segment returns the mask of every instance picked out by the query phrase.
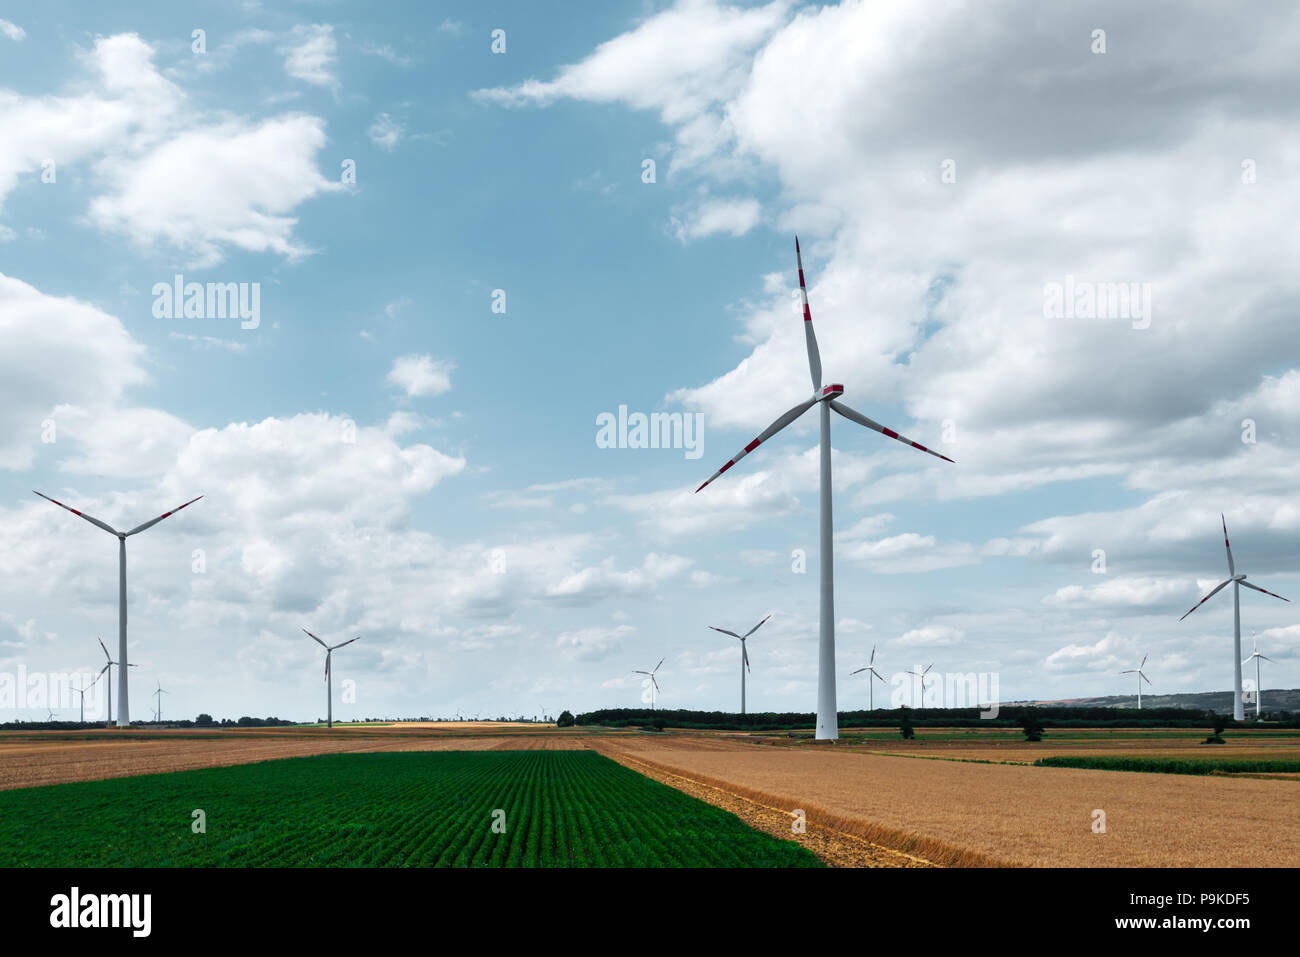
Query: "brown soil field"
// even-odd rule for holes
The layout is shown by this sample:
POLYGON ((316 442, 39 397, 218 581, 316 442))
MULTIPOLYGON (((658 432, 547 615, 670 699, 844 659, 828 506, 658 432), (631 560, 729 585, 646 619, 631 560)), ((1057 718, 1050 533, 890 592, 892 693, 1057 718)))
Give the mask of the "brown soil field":
POLYGON ((865 754, 822 746, 797 749, 755 747, 739 750, 710 750, 705 739, 696 748, 656 747, 655 742, 607 739, 595 743, 596 749, 618 759, 621 755, 646 766, 779 809, 803 809, 809 821, 940 865, 1083 866, 1295 866, 1300 863, 1300 787, 1291 781, 1153 774, 982 764, 865 754), (1106 812, 1106 834, 1092 833, 1094 808, 1106 812))

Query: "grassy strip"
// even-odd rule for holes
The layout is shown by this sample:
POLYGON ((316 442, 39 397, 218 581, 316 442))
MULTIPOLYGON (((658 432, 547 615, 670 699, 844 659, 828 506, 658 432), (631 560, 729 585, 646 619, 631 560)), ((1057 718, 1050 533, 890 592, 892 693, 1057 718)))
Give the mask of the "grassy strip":
POLYGON ((1300 773, 1300 759, 1255 759, 1147 758, 1119 756, 1050 756, 1033 761, 1033 766, 1058 767, 1137 772, 1206 775, 1220 773, 1300 773))

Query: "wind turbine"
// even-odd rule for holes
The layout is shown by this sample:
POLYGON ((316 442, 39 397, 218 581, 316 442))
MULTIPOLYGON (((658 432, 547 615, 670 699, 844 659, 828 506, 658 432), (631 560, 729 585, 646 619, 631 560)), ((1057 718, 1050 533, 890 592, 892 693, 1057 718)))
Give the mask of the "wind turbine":
POLYGON ((873 678, 878 679, 885 683, 885 679, 875 670, 873 666, 876 649, 874 645, 869 660, 868 666, 856 670, 850 673, 850 676, 866 671, 870 672, 868 680, 869 688, 869 710, 874 710, 873 697, 873 678))
MULTIPOLYGON (((106 664, 97 677, 103 676, 106 672, 108 676, 107 685, 107 725, 113 726, 112 709, 112 677, 111 668, 119 663, 112 660, 101 638, 96 637, 103 649, 107 660, 106 664)), ((134 664, 129 664, 128 667, 139 667, 134 664)), ((120 685, 122 686, 126 685, 124 681, 120 685)), ((120 675, 124 669, 120 669, 120 675)))
MULTIPOLYGON (((126 581, 126 539, 151 527, 203 497, 199 496, 178 507, 125 532, 119 531, 104 522, 33 490, 35 494, 65 509, 117 537, 119 542, 119 659, 123 666, 119 671, 119 707, 117 725, 122 728, 129 725, 127 666, 127 604, 126 581)), ((110 725, 111 721, 111 708, 110 704, 110 725)))
POLYGON ((769 614, 743 636, 726 629, 709 626, 712 630, 740 639, 742 651, 741 684, 742 698, 741 715, 746 714, 746 673, 750 668, 746 648, 746 640, 772 616, 769 614))
POLYGON ((1137 703, 1138 709, 1141 710, 1141 703, 1142 681, 1146 681, 1149 686, 1151 683, 1142 670, 1149 656, 1145 654, 1138 669, 1127 669, 1120 674, 1134 673, 1138 676, 1137 681, 1138 688, 1137 703))
POLYGON ((171 693, 166 690, 161 688, 160 681, 157 684, 157 689, 154 694, 157 701, 157 704, 155 714, 155 720, 160 723, 161 719, 161 694, 171 693))
POLYGON ((814 395, 779 417, 697 489, 697 493, 733 466, 760 444, 778 433, 815 405, 820 404, 820 621, 817 718, 816 739, 838 739, 834 635, 833 556, 830 415, 831 409, 849 420, 949 462, 953 460, 913 441, 859 413, 836 399, 844 392, 842 384, 822 385, 822 368, 808 302, 798 238, 796 236, 796 252, 802 304, 806 345, 814 395))
POLYGON ((1289 600, 1248 582, 1245 574, 1235 574, 1235 567, 1226 530, 1226 521, 1221 513, 1228 564, 1230 577, 1215 588, 1188 611, 1179 621, 1183 620, 1229 583, 1233 584, 1234 616, 1234 720, 1244 720, 1244 712, 1242 691, 1240 615, 1239 587, 1243 585, 1252 589, 1285 601, 1289 600))
POLYGON ((1258 652, 1256 642, 1255 633, 1252 631, 1252 655, 1246 661, 1253 659, 1255 660, 1257 674, 1255 690, 1256 704, 1256 720, 1260 720, 1262 688, 1260 681, 1260 660, 1268 660, 1275 664, 1272 659, 1258 652))
POLYGON ((633 673, 647 675, 652 684, 651 699, 652 711, 655 710, 655 703, 656 693, 658 689, 657 682, 655 679, 655 675, 665 659, 661 659, 652 671, 634 670, 633 673))
POLYGON ((55 714, 53 710, 46 709, 48 710, 47 723, 53 722, 55 714))
POLYGON ((84 694, 88 691, 97 683, 99 677, 104 673, 102 669, 100 673, 86 688, 73 688, 80 694, 80 723, 85 723, 84 714, 84 694))
POLYGON ((548 710, 545 705, 541 705, 542 716, 543 722, 549 722, 548 710))
POLYGON ((914 708, 924 707, 924 692, 925 688, 924 681, 925 675, 934 667, 932 663, 919 672, 909 670, 905 673, 917 676, 919 680, 920 688, 920 704, 918 705, 914 702, 914 708))
POLYGON ((358 640, 360 635, 333 646, 326 645, 322 640, 304 628, 305 633, 327 650, 325 669, 325 679, 327 683, 327 727, 332 729, 332 684, 331 665, 332 651, 358 640))

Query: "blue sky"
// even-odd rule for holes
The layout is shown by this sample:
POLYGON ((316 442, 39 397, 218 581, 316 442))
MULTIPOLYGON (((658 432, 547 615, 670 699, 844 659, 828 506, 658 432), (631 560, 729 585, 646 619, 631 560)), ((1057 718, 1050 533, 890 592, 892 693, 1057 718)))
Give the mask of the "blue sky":
MULTIPOLYGON (((569 4, 562 22, 535 5, 293 4, 0 7, 0 399, 0 492, 5 556, 0 598, 0 673, 98 669, 94 635, 117 641, 113 540, 31 495, 33 487, 128 528, 201 492, 205 500, 131 542, 131 650, 141 689, 161 679, 173 714, 322 714, 319 650, 299 632, 363 638, 335 663, 358 692, 336 715, 494 714, 638 704, 642 689, 630 672, 664 658, 662 706, 734 709, 739 651, 704 626, 742 628, 775 614, 751 644, 750 708, 813 710, 816 660, 816 417, 811 413, 697 497, 694 488, 808 389, 792 253, 799 232, 827 381, 844 382, 847 404, 958 460, 950 467, 838 419, 834 424, 839 672, 862 665, 873 644, 888 676, 934 660, 938 672, 996 672, 1004 700, 1127 692, 1117 673, 1148 653, 1156 692, 1227 689, 1231 675, 1231 609, 1222 596, 1180 625, 1177 617, 1223 576, 1218 514, 1226 511, 1240 569, 1288 598, 1295 588, 1296 285, 1297 109, 1268 92, 1293 86, 1296 15, 1280 4, 1247 21, 1114 4, 1029 17, 1026 3, 993 3, 975 23, 925 4, 569 4), (153 287, 180 273, 191 282, 260 284, 260 322, 155 317, 153 287), (598 448, 596 418, 619 410, 703 413, 703 451, 598 448), (1044 317, 1045 287, 1065 279, 1150 286, 1151 319, 1044 317), (1201 77, 1196 52, 1213 36, 1220 54, 1214 82, 1201 77), (791 571, 794 550, 808 551, 807 573, 791 571)), ((1248 592, 1242 620, 1278 662, 1265 686, 1295 685, 1300 636, 1290 605, 1248 592)), ((840 707, 863 704, 866 689, 843 679, 840 707)))

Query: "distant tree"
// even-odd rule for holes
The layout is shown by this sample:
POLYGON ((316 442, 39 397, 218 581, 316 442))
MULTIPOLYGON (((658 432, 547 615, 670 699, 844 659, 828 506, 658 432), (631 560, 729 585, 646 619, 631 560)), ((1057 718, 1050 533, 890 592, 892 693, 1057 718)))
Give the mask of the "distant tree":
POLYGON ((1027 713, 1020 716, 1017 722, 1023 730, 1026 741, 1031 742, 1036 742, 1041 741, 1045 729, 1037 714, 1031 713, 1027 713))
POLYGON ((1205 739, 1204 744, 1221 744, 1225 743, 1222 733, 1227 727, 1227 719, 1217 713, 1213 715, 1213 733, 1205 739))
POLYGON ((215 725, 216 723, 210 714, 204 713, 200 713, 195 720, 195 725, 199 727, 210 727, 215 725))
POLYGON ((910 719, 909 710, 905 705, 900 709, 901 713, 900 734, 903 739, 911 740, 914 736, 914 729, 910 719))
POLYGON ((567 710, 564 710, 559 716, 556 722, 557 727, 570 727, 574 725, 575 721, 573 714, 567 710))

